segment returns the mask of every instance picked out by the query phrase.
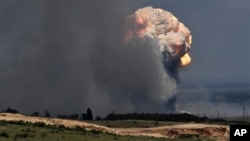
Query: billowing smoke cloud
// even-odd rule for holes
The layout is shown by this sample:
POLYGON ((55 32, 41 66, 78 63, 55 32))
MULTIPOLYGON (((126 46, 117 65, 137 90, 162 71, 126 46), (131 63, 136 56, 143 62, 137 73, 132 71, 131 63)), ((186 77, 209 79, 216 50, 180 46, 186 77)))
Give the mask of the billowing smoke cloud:
POLYGON ((175 78, 178 82, 178 76, 177 71, 178 67, 187 65, 192 61, 188 53, 189 52, 192 39, 189 29, 185 27, 183 23, 179 22, 178 19, 169 12, 162 9, 154 9, 151 7, 147 7, 137 10, 134 15, 127 18, 124 37, 125 42, 134 42, 135 38, 146 38, 145 40, 151 38, 158 43, 153 47, 160 49, 161 54, 160 58, 163 60, 164 66, 169 76, 175 78))
MULTIPOLYGON (((133 2, 129 0, 125 1, 109 0, 105 0, 105 5, 97 0, 87 1, 63 1, 59 0, 51 1, 47 0, 43 1, 16 1, 1 2, 0 29, 1 29, 0 38, 0 106, 1 110, 10 107, 15 108, 22 112, 29 113, 36 111, 42 112, 47 108, 51 114, 66 114, 74 112, 85 112, 87 107, 91 107, 95 115, 103 115, 112 111, 117 112, 159 112, 166 111, 165 102, 174 95, 176 89, 175 79, 167 79, 172 77, 176 79, 176 64, 179 64, 179 58, 184 55, 183 52, 190 43, 189 37, 185 36, 181 37, 178 29, 164 33, 163 32, 157 36, 153 33, 145 35, 139 34, 138 38, 130 38, 125 44, 122 36, 124 20, 132 12, 127 10, 133 2), (179 52, 172 47, 176 45, 180 47, 179 52), (178 63, 171 65, 174 61, 169 60, 176 60, 178 63), (169 35, 173 35, 179 38, 175 38, 169 35), (178 44, 173 42, 178 40, 178 44), (161 65, 163 60, 165 65, 161 65)), ((124 30, 129 31, 127 23, 124 30)), ((131 20, 131 28, 135 21, 131 20)), ((137 35, 137 31, 130 30, 137 35)), ((180 27, 184 26, 179 23, 180 27)), ((170 23, 167 19, 166 23, 170 23)))
POLYGON ((170 112, 174 110, 174 106, 176 99, 174 90, 176 89, 176 82, 179 83, 178 70, 179 67, 188 65, 192 61, 188 53, 190 48, 192 37, 189 30, 185 27, 183 23, 179 22, 178 19, 169 12, 162 9, 154 9, 151 7, 146 7, 136 11, 135 13, 127 18, 125 27, 124 40, 126 43, 133 47, 138 47, 138 39, 139 41, 139 47, 141 42, 153 41, 155 43, 150 45, 153 51, 152 53, 157 56, 158 62, 157 69, 158 67, 158 75, 163 79, 159 80, 160 84, 160 91, 156 95, 160 95, 160 100, 167 102, 169 106, 167 108, 171 108, 170 112))

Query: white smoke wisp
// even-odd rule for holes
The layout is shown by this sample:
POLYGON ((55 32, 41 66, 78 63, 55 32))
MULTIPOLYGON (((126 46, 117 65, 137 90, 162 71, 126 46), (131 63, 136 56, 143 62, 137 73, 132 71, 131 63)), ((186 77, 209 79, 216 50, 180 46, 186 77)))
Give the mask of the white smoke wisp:
POLYGON ((160 87, 161 91, 160 96, 154 95, 154 97, 159 97, 161 102, 166 102, 175 95, 177 86, 175 84, 179 82, 178 73, 178 69, 187 65, 192 61, 188 53, 190 50, 192 37, 189 30, 183 23, 179 22, 177 18, 169 12, 159 8, 155 9, 151 7, 147 7, 137 10, 134 14, 127 17, 124 28, 124 34, 123 39, 125 43, 136 48, 138 40, 144 42, 149 39, 155 43, 151 46, 155 52, 155 55, 159 58, 158 62, 159 72, 161 80, 160 87))

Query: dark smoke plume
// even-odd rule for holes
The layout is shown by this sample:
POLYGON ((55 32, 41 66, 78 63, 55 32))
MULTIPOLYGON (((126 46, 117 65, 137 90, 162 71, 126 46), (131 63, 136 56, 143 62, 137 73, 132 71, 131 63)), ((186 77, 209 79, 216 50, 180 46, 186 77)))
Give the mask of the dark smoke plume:
POLYGON ((85 112, 86 107, 91 107, 94 113, 102 115, 112 111, 123 112, 156 112, 167 111, 165 104, 175 93, 176 87, 174 79, 169 79, 168 73, 165 73, 161 55, 161 45, 158 40, 151 36, 139 37, 135 39, 128 44, 123 42, 122 31, 124 20, 131 13, 127 10, 132 1, 105 0, 105 4, 97 0, 85 1, 76 0, 72 1, 61 0, 25 1, 10 1, 0 2, 0 22, 0 48, 1 52, 0 57, 0 109, 11 107, 16 108, 20 111, 28 114, 36 110, 43 111, 47 109, 53 114, 79 112, 85 112))

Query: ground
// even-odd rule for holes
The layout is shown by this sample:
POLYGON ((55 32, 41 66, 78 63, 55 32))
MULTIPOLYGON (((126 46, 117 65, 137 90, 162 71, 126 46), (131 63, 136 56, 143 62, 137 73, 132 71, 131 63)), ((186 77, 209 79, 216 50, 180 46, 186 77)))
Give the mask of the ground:
MULTIPOLYGON (((108 136, 101 136, 103 141, 104 138, 109 138, 110 134, 114 139, 119 137, 113 137, 114 134, 120 137, 145 137, 159 139, 165 138, 166 139, 177 139, 181 141, 180 137, 183 138, 189 137, 205 138, 209 141, 209 138, 220 141, 224 141, 229 140, 229 126, 225 125, 197 124, 199 123, 183 123, 166 125, 158 127, 154 127, 132 128, 118 128, 108 127, 91 123, 80 121, 74 120, 70 120, 54 118, 36 117, 26 116, 19 114, 0 113, 0 120, 9 121, 22 121, 32 123, 44 123, 47 125, 54 125, 58 126, 62 125, 69 128, 80 128, 82 134, 82 131, 87 131, 84 137, 86 138, 88 137, 88 133, 92 134, 92 131, 96 131, 98 133, 104 133, 108 136)), ((24 130, 28 130, 29 126, 21 129, 24 130)), ((70 130, 63 134, 66 135, 72 131, 70 130)), ((10 126, 14 129, 19 127, 12 127, 13 125, 10 126)), ((77 136, 76 136, 76 138, 82 138, 77 136)), ((136 140, 135 138, 130 140, 136 140)), ((36 130, 35 128, 31 130, 36 130)), ((42 131, 41 136, 42 138, 42 131)), ((106 139, 109 140, 111 139, 106 139)))

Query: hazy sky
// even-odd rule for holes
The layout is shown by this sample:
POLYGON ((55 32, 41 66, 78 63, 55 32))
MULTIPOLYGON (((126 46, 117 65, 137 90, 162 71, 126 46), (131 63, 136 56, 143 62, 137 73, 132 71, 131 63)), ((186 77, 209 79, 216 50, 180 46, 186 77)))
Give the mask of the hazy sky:
MULTIPOLYGON (((161 78, 157 77, 159 72, 157 62, 151 52, 150 41, 143 50, 139 49, 129 49, 123 46, 121 36, 124 19, 139 8, 147 6, 151 6, 169 11, 189 28, 193 37, 191 52, 192 61, 190 65, 180 70, 181 83, 250 82, 250 52, 249 43, 250 32, 249 25, 250 1, 246 0, 237 1, 233 0, 211 0, 207 1, 193 0, 186 1, 180 0, 125 0, 108 0, 104 2, 99 0, 84 1, 78 0, 67 1, 54 0, 56 1, 44 0, 37 1, 27 0, 11 0, 9 1, 0 1, 0 110, 9 107, 16 108, 23 112, 30 113, 36 110, 42 112, 45 108, 54 113, 84 112, 90 106, 94 112, 102 115, 114 111, 132 112, 137 111, 165 111, 164 104, 160 103, 161 95, 156 95, 162 92, 161 78)), ((172 84, 163 87, 172 91, 172 84)), ((171 91, 166 96, 172 96, 171 91)))

